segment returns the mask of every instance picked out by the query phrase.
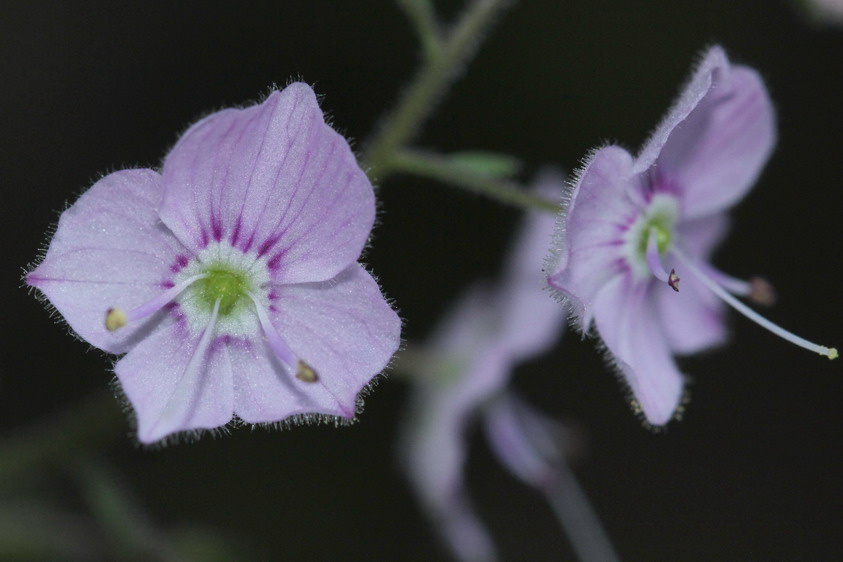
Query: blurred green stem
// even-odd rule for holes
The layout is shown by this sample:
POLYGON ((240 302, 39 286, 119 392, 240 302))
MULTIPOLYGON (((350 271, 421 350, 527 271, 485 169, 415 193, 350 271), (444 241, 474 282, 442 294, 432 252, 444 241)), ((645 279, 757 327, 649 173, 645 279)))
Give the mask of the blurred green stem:
POLYGON ((101 391, 91 395, 68 409, 4 437, 0 442, 0 480, 8 480, 21 473, 55 459, 61 458, 65 460, 76 453, 88 451, 93 447, 127 431, 124 418, 118 404, 109 392, 101 391))
POLYGON ((434 58, 439 54, 441 47, 441 37, 431 0, 397 0, 400 7, 404 10, 408 17, 415 27, 423 48, 424 54, 427 59, 434 58))
MULTIPOLYGON (((422 124, 429 116, 448 86, 456 79, 478 47, 482 38, 505 7, 511 4, 512 0, 474 0, 464 12, 457 23, 433 49, 426 47, 426 58, 415 77, 394 108, 387 116, 365 150, 363 162, 371 178, 382 182, 390 170, 388 163, 395 152, 413 140, 422 124)), ((425 34, 430 37, 426 27, 436 25, 430 4, 421 0, 403 0, 402 5, 411 16, 424 41, 425 34)))
POLYGON ((119 481, 118 475, 101 464, 90 459, 83 458, 72 466, 79 485, 82 495, 109 542, 110 549, 115 559, 126 560, 153 560, 163 562, 177 562, 181 559, 166 538, 165 534, 156 529, 138 503, 119 481))
POLYGON ((532 194, 513 183, 496 179, 484 174, 476 173, 442 156, 417 150, 404 149, 395 153, 384 163, 391 171, 411 174, 436 180, 461 187, 489 197, 503 203, 527 209, 557 213, 559 209, 559 201, 552 202, 532 194))

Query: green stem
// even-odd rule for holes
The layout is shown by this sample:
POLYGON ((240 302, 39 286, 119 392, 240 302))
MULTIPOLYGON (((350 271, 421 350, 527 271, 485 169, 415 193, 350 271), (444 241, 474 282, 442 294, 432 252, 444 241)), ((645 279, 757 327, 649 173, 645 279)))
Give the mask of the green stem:
POLYGON ((400 99, 397 105, 389 114, 365 150, 363 162, 371 177, 382 182, 388 172, 385 164, 394 152, 413 140, 421 125, 431 113, 447 87, 455 80, 479 45, 484 34, 491 26, 495 19, 512 0, 475 0, 463 14, 454 28, 441 43, 441 47, 426 58, 411 84, 400 99))
POLYGON ((9 479, 53 459, 67 457, 83 451, 89 450, 97 444, 103 443, 117 435, 126 433, 125 421, 118 403, 111 394, 102 390, 88 397, 71 408, 22 430, 16 432, 0 441, 0 481, 9 479))
POLYGON ((384 165, 385 169, 394 172, 406 173, 433 179, 472 191, 506 204, 530 210, 537 210, 555 213, 559 212, 559 204, 530 193, 513 183, 499 180, 466 169, 442 156, 409 149, 405 149, 395 153, 384 165))
POLYGON ((441 48, 441 37, 436 20, 431 0, 398 0, 398 4, 405 12, 407 16, 416 28, 416 32, 421 42, 425 57, 429 59, 438 55, 441 48))

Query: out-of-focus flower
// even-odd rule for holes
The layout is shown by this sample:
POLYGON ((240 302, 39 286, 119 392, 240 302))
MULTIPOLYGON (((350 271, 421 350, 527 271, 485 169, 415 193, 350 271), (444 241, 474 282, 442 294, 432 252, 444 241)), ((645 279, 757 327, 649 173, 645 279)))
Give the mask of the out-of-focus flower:
POLYGON ((731 65, 720 47, 709 49, 677 101, 636 158, 618 145, 594 150, 577 176, 566 211, 562 215, 547 269, 549 286, 568 304, 579 328, 586 333, 594 322, 611 359, 630 387, 636 404, 651 425, 665 425, 675 413, 683 395, 683 380, 672 355, 694 353, 725 342, 724 301, 779 336, 834 359, 836 350, 812 344, 777 327, 738 301, 733 294, 768 305, 774 299, 771 287, 759 279, 746 282, 729 277, 708 263, 712 251, 728 229, 726 211, 747 195, 769 157, 775 142, 774 114, 767 92, 757 73, 748 67, 731 65))
MULTIPOLYGON (((483 526, 476 517, 464 492, 462 471, 466 455, 465 434, 470 424, 482 411, 495 418, 499 427, 515 428, 517 446, 504 461, 509 466, 518 465, 523 456, 538 455, 531 443, 517 439, 522 434, 508 416, 510 400, 499 401, 515 365, 548 350, 558 338, 566 316, 545 291, 541 265, 554 228, 554 216, 535 210, 529 216, 513 247, 503 278, 498 285, 473 285, 443 321, 423 351, 425 357, 432 358, 414 373, 415 393, 412 413, 403 433, 402 454, 410 479, 427 511, 454 552, 462 559, 476 560, 493 558, 494 548, 483 526)), ((555 202, 561 198, 563 182, 560 178, 549 176, 537 184, 535 193, 555 202)))
POLYGON ((270 94, 263 103, 242 109, 229 109, 209 115, 191 127, 168 154, 160 173, 150 169, 123 170, 104 176, 63 213, 43 260, 26 277, 26 282, 40 290, 80 337, 103 351, 126 355, 115 364, 115 373, 137 416, 139 441, 150 444, 176 432, 216 428, 236 418, 248 423, 355 418, 360 391, 386 366, 400 342, 400 320, 384 298, 375 280, 357 261, 372 229, 375 212, 373 189, 344 138, 326 124, 311 87, 298 83, 270 94))
POLYGON ((800 2, 808 13, 810 17, 827 24, 843 25, 843 0, 800 0, 800 2))

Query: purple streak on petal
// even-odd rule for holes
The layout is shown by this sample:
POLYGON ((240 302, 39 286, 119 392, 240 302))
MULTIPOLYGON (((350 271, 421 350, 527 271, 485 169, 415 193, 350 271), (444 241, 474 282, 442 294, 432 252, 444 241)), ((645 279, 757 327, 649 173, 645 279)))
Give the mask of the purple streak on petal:
POLYGON ((345 417, 354 418, 357 394, 379 373, 386 367, 400 342, 400 319, 384 299, 376 282, 363 267, 356 263, 328 282, 290 285, 275 285, 273 289, 277 296, 273 305, 276 311, 269 313, 272 323, 294 353, 318 373, 320 382, 339 400, 345 417))
POLYGON ((297 83, 271 95, 262 104, 239 110, 226 110, 211 115, 193 126, 182 138, 167 157, 163 171, 167 191, 161 209, 161 219, 187 244, 194 248, 204 246, 209 238, 235 240, 242 251, 253 248, 272 257, 283 251, 282 266, 274 269, 273 280, 279 284, 329 280, 357 259, 368 237, 374 218, 374 197, 371 185, 356 161, 346 141, 326 124, 313 92, 308 85, 297 83))
POLYGON ((548 283, 553 290, 569 301, 583 331, 587 331, 593 317, 594 300, 605 284, 618 275, 625 259, 619 242, 630 217, 638 214, 637 206, 628 198, 638 181, 631 178, 632 159, 628 152, 617 146, 608 146, 595 151, 579 174, 566 214, 562 215, 558 224, 553 256, 548 261, 548 283))
MULTIPOLYGON (((656 426, 664 425, 671 419, 680 402, 683 392, 684 378, 677 368, 672 357, 653 296, 653 289, 662 288, 651 283, 633 283, 628 276, 619 276, 604 287, 596 300, 595 317, 597 328, 611 358, 618 368, 640 406, 647 421, 656 426)), ((682 293, 669 295, 675 298, 682 293)))
POLYGON ((27 283, 40 289, 66 320, 72 329, 92 345, 111 353, 124 353, 130 349, 139 336, 151 329, 147 322, 127 327, 116 332, 107 332, 104 322, 106 311, 115 305, 128 310, 148 301, 162 292, 162 284, 172 276, 170 267, 186 250, 159 220, 156 211, 162 195, 161 177, 152 170, 126 170, 110 174, 97 182, 63 213, 44 260, 26 277, 27 283))
POLYGON ((143 443, 152 443, 176 432, 219 427, 231 420, 233 413, 233 387, 231 366, 224 361, 219 346, 210 345, 210 336, 204 347, 201 337, 191 334, 183 323, 168 320, 165 327, 142 341, 115 365, 115 371, 123 389, 138 417, 138 439, 143 443))

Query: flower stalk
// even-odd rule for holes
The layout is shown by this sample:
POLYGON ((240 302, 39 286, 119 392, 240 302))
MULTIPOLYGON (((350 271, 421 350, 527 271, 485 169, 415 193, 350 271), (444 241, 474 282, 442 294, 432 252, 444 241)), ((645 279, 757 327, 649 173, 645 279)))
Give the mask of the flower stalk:
POLYGON ((425 50, 425 59, 415 77, 394 108, 387 116, 364 151, 363 166, 372 178, 381 181, 394 170, 389 167, 395 153, 414 139, 423 123, 430 115, 447 88, 460 74, 479 46, 483 37, 512 0, 476 0, 471 3, 454 27, 441 41, 437 41, 432 33, 434 20, 430 7, 424 2, 406 0, 401 4, 409 14, 420 33, 425 50))
POLYGON ((529 210, 537 210, 552 213, 558 213, 559 203, 528 192, 512 182, 498 180, 487 175, 475 172, 449 160, 444 156, 411 149, 404 149, 393 154, 387 165, 394 172, 411 174, 432 179, 456 186, 485 196, 505 204, 529 210))

